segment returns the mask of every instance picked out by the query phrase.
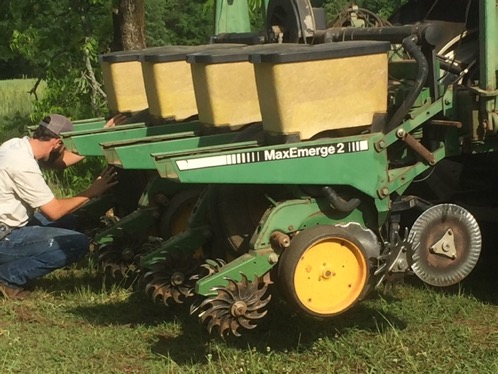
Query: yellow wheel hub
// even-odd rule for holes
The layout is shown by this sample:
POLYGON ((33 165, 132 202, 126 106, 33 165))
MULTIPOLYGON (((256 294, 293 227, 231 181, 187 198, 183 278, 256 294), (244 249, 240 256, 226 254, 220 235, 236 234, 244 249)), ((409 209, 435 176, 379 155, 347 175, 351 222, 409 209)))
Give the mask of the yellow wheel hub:
POLYGON ((361 295, 365 287, 368 276, 368 266, 367 261, 360 248, 355 244, 343 238, 328 237, 313 243, 304 251, 296 265, 294 273, 294 289, 298 300, 309 310, 318 315, 329 315, 339 313, 347 309, 355 303, 361 295))
POLYGON ((188 228, 188 222, 195 204, 195 201, 192 201, 184 206, 180 207, 179 211, 175 214, 172 220, 170 229, 173 237, 174 236, 184 231, 188 228))

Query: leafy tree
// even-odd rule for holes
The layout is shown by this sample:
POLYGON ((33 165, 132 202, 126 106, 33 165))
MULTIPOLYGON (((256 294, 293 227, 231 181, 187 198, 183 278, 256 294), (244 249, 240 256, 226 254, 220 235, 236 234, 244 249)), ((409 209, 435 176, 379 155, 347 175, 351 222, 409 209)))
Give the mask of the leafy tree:
MULTIPOLYGON (((384 18, 386 18, 394 12, 399 6, 408 1, 409 0, 359 0, 355 1, 347 0, 311 0, 312 7, 324 7, 327 13, 329 20, 333 19, 339 12, 353 4, 357 5, 375 13, 384 18)), ((249 6, 253 13, 258 12, 265 0, 248 0, 249 6)))
POLYGON ((146 13, 146 37, 148 46, 173 45, 190 45, 203 44, 208 42, 214 26, 214 0, 147 0, 145 5, 146 13))
POLYGON ((143 48, 145 44, 144 27, 144 0, 120 0, 115 3, 111 0, 26 0, 22 1, 4 0, 0 6, 0 36, 9 42, 0 48, 4 61, 19 56, 31 68, 32 76, 45 81, 47 86, 43 100, 37 104, 32 118, 39 118, 49 112, 58 112, 76 118, 85 118, 103 115, 106 111, 105 96, 101 86, 101 76, 99 68, 98 55, 109 51, 111 46, 128 49, 143 48), (119 31, 116 35, 113 31, 113 14, 119 31))
POLYGON ((378 14, 380 16, 386 19, 398 8, 409 0, 363 0, 357 2, 363 7, 378 14))
MULTIPOLYGON (((32 118, 40 118, 44 113, 56 111, 77 118, 86 118, 105 114, 105 99, 100 85, 101 79, 97 55, 113 50, 138 48, 170 44, 182 44, 189 45, 206 43, 213 31, 214 0, 5 0, 0 3, 0 38, 6 42, 0 44, 0 65, 4 77, 25 73, 47 82, 47 95, 37 106, 32 118)), ((358 4, 385 17, 405 0, 357 0, 358 4)), ((324 5, 331 20, 337 12, 350 4, 348 0, 313 0, 314 5, 324 5)), ((264 28, 260 9, 265 0, 248 0, 252 14, 252 23, 255 31, 264 28)))
POLYGON ((146 47, 145 38, 145 0, 119 0, 117 4, 113 9, 114 43, 114 51, 127 50, 142 49, 146 47))
POLYGON ((110 16, 111 0, 46 0, 42 2, 34 0, 16 1, 10 0, 4 3, 3 24, 2 34, 8 36, 10 52, 19 55, 32 67, 33 75, 47 83, 46 96, 38 104, 32 118, 39 118, 48 112, 58 112, 77 118, 101 114, 104 106, 104 102, 95 67, 98 63, 97 55, 106 49, 112 37, 112 20, 110 16))

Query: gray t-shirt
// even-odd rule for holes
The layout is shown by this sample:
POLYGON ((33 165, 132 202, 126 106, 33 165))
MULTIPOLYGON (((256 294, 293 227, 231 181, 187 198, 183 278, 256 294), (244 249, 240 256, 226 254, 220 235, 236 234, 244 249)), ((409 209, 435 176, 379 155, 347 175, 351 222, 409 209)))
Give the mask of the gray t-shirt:
POLYGON ((35 209, 44 205, 54 199, 54 195, 46 183, 43 177, 38 163, 34 157, 28 136, 23 138, 13 138, 3 143, 0 147, 0 222, 8 225, 12 227, 20 227, 25 225, 34 213, 35 209))

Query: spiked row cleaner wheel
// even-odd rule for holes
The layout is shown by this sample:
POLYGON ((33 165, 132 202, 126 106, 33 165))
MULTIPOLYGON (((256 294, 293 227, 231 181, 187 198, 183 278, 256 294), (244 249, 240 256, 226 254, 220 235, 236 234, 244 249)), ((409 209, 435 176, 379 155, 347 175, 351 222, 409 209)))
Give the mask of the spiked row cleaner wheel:
POLYGON ((196 281, 206 274, 207 272, 201 264, 200 260, 185 256, 178 256, 176 257, 171 257, 164 261, 152 267, 144 276, 144 280, 146 284, 145 288, 145 292, 152 297, 154 302, 161 300, 166 306, 170 306, 169 304, 172 300, 179 305, 192 296, 196 281))
POLYGON ((255 277, 252 282, 242 273, 241 281, 226 279, 228 283, 225 287, 216 287, 212 290, 217 294, 203 300, 198 307, 192 308, 191 313, 198 312, 200 323, 206 326, 209 333, 218 332, 222 338, 231 334, 235 336, 241 336, 239 328, 249 330, 257 327, 257 322, 267 314, 266 308, 271 299, 271 295, 268 292, 268 285, 271 283, 268 276, 261 278, 255 277))

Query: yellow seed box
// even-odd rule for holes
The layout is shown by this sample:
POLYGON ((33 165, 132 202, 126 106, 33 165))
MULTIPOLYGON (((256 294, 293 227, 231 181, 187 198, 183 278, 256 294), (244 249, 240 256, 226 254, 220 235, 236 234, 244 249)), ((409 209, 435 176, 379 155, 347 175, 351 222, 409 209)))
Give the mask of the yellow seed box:
POLYGON ((376 118, 385 117, 387 110, 387 93, 388 75, 387 51, 391 46, 386 42, 364 41, 348 41, 311 46, 303 45, 298 47, 292 46, 288 50, 266 51, 252 54, 250 59, 254 64, 264 131, 271 135, 297 135, 303 140, 308 139, 323 131, 370 126, 376 118))

